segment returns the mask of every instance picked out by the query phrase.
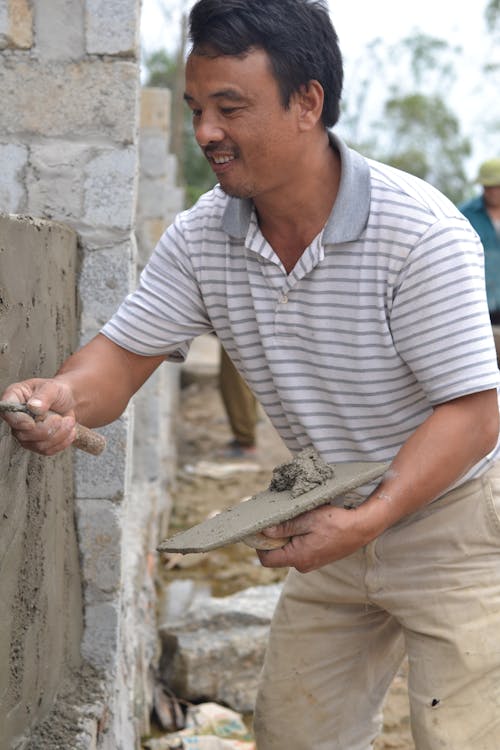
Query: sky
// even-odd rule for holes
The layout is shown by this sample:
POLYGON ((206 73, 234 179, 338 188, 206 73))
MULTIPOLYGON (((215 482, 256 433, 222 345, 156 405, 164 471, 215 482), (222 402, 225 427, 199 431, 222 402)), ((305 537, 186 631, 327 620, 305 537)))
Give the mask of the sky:
MULTIPOLYGON (((402 0, 329 0, 330 14, 338 35, 345 66, 347 85, 350 69, 354 67, 369 42, 379 37, 388 44, 396 43, 417 29, 428 35, 444 39, 451 45, 459 45, 463 50, 460 57, 459 80, 450 103, 462 122, 463 131, 472 138, 475 147, 472 161, 478 162, 491 156, 500 156, 500 139, 494 134, 486 138, 482 132, 482 120, 496 107, 500 120, 500 97, 487 87, 481 72, 481 64, 495 55, 499 61, 498 49, 494 54, 491 40, 486 33, 483 13, 488 0, 477 0, 467 3, 459 3, 455 0, 420 0, 416 3, 402 0)), ((191 8, 191 0, 142 0, 141 37, 143 51, 148 52, 161 48, 175 50, 181 11, 191 8)))
MULTIPOLYGON (((429 34, 464 44, 471 51, 481 44, 483 36, 483 11, 487 0, 482 0, 458 6, 457 0, 419 0, 418 4, 396 0, 330 0, 329 4, 331 16, 339 36, 341 49, 346 57, 355 56, 369 40, 379 36, 391 42, 406 35, 412 28, 418 27, 429 34)), ((182 8, 188 8, 193 4, 187 0, 142 0, 142 12, 141 31, 144 44, 149 49, 155 49, 163 46, 172 47, 178 26, 177 19, 182 8), (162 6, 167 10, 170 21, 161 10, 162 6)))

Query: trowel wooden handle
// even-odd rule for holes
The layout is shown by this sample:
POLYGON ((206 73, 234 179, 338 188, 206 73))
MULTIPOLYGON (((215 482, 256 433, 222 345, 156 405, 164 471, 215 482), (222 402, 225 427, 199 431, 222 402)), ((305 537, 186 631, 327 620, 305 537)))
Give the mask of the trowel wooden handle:
POLYGON ((259 550, 269 550, 281 548, 285 546, 290 541, 290 537, 274 539, 266 536, 262 532, 257 532, 246 536, 242 540, 244 543, 253 548, 259 550))
MULTIPOLYGON (((75 424, 76 433, 76 437, 72 444, 72 446, 93 455, 98 455, 102 453, 106 446, 106 440, 102 435, 78 423, 75 424)), ((55 413, 50 411, 40 419, 42 420, 48 415, 55 413)))
POLYGON ((93 455, 100 455, 106 447, 106 441, 104 437, 97 432, 77 423, 76 426, 76 437, 72 445, 77 448, 93 455))

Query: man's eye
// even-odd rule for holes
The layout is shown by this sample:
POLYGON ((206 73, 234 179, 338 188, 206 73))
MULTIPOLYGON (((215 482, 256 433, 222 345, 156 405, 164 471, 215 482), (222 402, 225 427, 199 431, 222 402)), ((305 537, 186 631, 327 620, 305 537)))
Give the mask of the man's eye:
POLYGON ((233 114, 239 110, 239 108, 237 107, 222 107, 221 110, 222 114, 226 115, 230 115, 233 114))

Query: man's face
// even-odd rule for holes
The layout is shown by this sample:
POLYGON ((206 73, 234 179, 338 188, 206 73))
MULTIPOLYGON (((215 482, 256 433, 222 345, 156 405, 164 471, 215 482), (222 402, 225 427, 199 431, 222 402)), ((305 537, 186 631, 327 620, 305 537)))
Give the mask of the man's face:
POLYGON ((483 189, 484 195, 484 199, 485 203, 488 208, 496 209, 500 209, 500 185, 493 186, 485 186, 483 189))
POLYGON ((281 101, 278 85, 271 72, 267 55, 262 49, 255 49, 243 57, 190 55, 186 68, 186 87, 185 98, 193 114, 193 125, 196 139, 216 175, 221 186, 228 195, 243 198, 256 198, 277 190, 289 182, 290 168, 295 161, 294 156, 298 147, 295 98, 292 97, 290 109, 285 109, 281 101))

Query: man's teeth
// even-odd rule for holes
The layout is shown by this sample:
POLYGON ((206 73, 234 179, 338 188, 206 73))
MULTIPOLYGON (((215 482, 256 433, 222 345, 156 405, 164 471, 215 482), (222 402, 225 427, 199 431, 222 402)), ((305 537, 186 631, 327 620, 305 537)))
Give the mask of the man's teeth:
POLYGON ((212 159, 215 163, 219 165, 222 164, 227 163, 230 161, 234 160, 234 156, 218 156, 212 155, 212 159))

